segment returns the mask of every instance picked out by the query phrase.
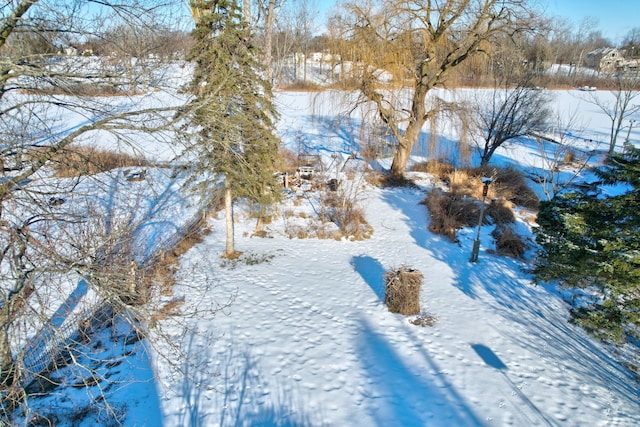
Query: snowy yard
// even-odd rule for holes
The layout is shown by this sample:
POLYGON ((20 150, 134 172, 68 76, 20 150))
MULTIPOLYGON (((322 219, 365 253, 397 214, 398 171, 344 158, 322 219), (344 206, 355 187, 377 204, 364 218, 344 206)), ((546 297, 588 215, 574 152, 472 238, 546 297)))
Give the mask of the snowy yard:
MULTIPOLYGON (((554 426, 640 426, 639 384, 611 351, 568 322, 568 308, 557 289, 532 284, 528 263, 492 254, 491 226, 482 227, 479 264, 469 262, 476 230, 461 229, 458 244, 428 232, 428 211, 420 202, 434 183, 430 175, 413 173, 417 187, 378 188, 357 180, 358 198, 373 232, 371 238, 359 241, 288 238, 286 209, 306 209, 287 198, 268 228, 267 238, 250 237, 255 222, 244 215, 240 205, 236 212, 236 248, 245 254, 237 263, 223 262, 219 255, 224 251, 224 213, 210 220, 211 233, 182 257, 172 298, 184 298, 183 313, 203 313, 207 315, 169 319, 162 325, 169 338, 152 350, 148 341, 129 340, 125 326, 118 324, 100 340, 103 347, 88 350, 119 362, 105 372, 106 379, 100 390, 123 415, 125 426, 554 426), (384 272, 405 265, 419 269, 425 277, 420 300, 423 312, 436 318, 434 326, 418 326, 409 322, 416 317, 390 313, 384 304, 384 272), (188 358, 168 361, 159 356, 168 352, 168 342, 179 347, 188 358), (208 313, 224 305, 213 317, 208 313)), ((312 93, 278 93, 276 99, 281 115, 278 130, 288 148, 320 153, 329 164, 332 154, 343 160, 356 150, 360 130, 358 120, 337 115, 339 100, 335 92, 312 93)), ((575 138, 603 142, 600 148, 606 149, 607 123, 593 107, 578 101, 574 93, 558 91, 557 104, 568 111, 579 107, 589 131, 575 138)), ((525 169, 541 166, 536 148, 522 144, 499 150, 495 161, 525 169)), ((40 404, 52 411, 94 398, 93 390, 60 388, 40 404)), ((95 426, 100 415, 89 414, 69 425, 95 426)), ((519 217, 519 230, 529 232, 531 225, 519 217)), ((640 132, 634 128, 630 140, 640 143, 640 132)), ((443 133, 443 140, 453 141, 456 135, 443 133)))

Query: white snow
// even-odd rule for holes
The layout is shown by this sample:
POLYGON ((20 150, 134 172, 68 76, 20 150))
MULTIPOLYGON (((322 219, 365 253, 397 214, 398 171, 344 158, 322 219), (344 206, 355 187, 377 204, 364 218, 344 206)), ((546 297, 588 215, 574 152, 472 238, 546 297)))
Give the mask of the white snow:
MULTIPOLYGON (((112 348, 110 357, 124 358, 118 373, 117 393, 108 392, 114 406, 125 411, 125 426, 481 426, 640 426, 639 384, 612 351, 569 322, 568 307, 555 287, 533 285, 527 261, 517 261, 492 254, 491 226, 482 227, 480 260, 477 264, 469 263, 475 230, 460 230, 458 244, 428 232, 429 214, 421 203, 434 180, 429 175, 415 174, 416 188, 378 188, 357 180, 358 199, 374 232, 370 239, 358 241, 288 238, 286 210, 297 206, 288 198, 268 228, 268 238, 250 237, 255 222, 236 206, 236 248, 245 255, 236 263, 221 260, 225 242, 224 213, 210 220, 211 233, 182 257, 172 299, 184 298, 183 317, 168 319, 152 335, 166 334, 146 359, 142 343, 135 343, 133 356, 125 357, 131 347, 112 348), (425 278, 420 301, 423 312, 436 318, 434 326, 416 326, 409 322, 416 317, 390 313, 384 304, 384 272, 405 265, 421 270, 425 278), (164 355, 172 354, 170 344, 180 349, 187 358, 166 361, 164 355)), ((362 139, 361 114, 350 117, 341 114, 341 93, 329 91, 320 93, 282 92, 275 97, 281 114, 278 129, 287 147, 321 153, 327 163, 336 158, 341 162, 358 149, 357 142, 362 139)), ((578 107, 590 130, 576 137, 606 142, 607 122, 602 113, 580 100, 573 90, 556 92, 556 105, 567 110, 578 107)), ((539 154, 525 143, 499 150, 496 161, 529 169, 539 154)), ((66 401, 58 395, 47 403, 52 410, 66 401)), ((632 129, 631 141, 640 143, 640 131, 632 129)), ((531 227, 520 218, 519 228, 528 231, 531 227)))
MULTIPOLYGON (((525 264, 485 252, 491 246, 490 227, 483 227, 480 263, 469 263, 475 230, 461 230, 459 245, 427 232, 428 212, 420 203, 432 181, 426 176, 416 176, 423 189, 364 187, 360 201, 374 230, 372 238, 364 241, 290 239, 282 234, 286 219, 277 218, 269 227, 272 238, 250 238, 254 221, 243 219, 236 224, 237 249, 262 262, 226 265, 218 258, 224 249, 224 215, 211 221, 212 233, 183 257, 177 294, 186 298, 185 312, 196 306, 215 306, 232 294, 235 300, 216 317, 193 320, 193 325, 211 335, 183 337, 192 355, 197 382, 191 383, 159 363, 160 393, 165 425, 241 426, 270 425, 347 426, 591 425, 628 426, 639 424, 638 385, 605 347, 568 322, 568 307, 553 288, 533 285, 525 264), (390 313, 384 304, 383 273, 404 264, 419 269, 426 276, 421 298, 421 309, 437 319, 433 327, 414 326, 406 316, 390 313), (214 289, 197 287, 206 278, 215 284, 214 289)), ((279 128, 289 146, 295 149, 301 134, 306 148, 333 153, 350 153, 358 136, 358 120, 337 115, 339 98, 333 94, 279 93, 277 98, 282 116, 279 128)), ((578 102, 573 94, 558 93, 562 103, 578 102)), ((500 153, 524 161, 521 149, 500 153)), ((598 136, 607 129, 592 122, 591 131, 598 136)))

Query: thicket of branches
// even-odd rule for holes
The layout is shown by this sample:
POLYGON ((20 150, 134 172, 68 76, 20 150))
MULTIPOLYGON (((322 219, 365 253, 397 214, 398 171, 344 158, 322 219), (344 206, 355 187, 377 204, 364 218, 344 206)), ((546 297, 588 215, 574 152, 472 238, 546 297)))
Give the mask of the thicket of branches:
MULTIPOLYGON (((134 200, 126 213, 109 210, 115 202, 100 204, 100 195, 76 195, 78 189, 90 187, 106 190, 123 177, 121 172, 87 175, 80 171, 73 177, 62 179, 52 177, 51 161, 62 163, 82 157, 85 163, 93 161, 76 146, 98 135, 109 138, 129 153, 141 153, 139 134, 164 144, 175 129, 175 106, 146 102, 166 81, 163 73, 163 59, 157 50, 148 48, 150 40, 159 40, 169 14, 160 11, 155 2, 126 0, 113 4, 76 0, 65 2, 42 0, 21 0, 3 5, 0 18, 0 424, 11 424, 15 417, 31 418, 30 395, 25 389, 30 378, 38 377, 41 372, 29 372, 26 342, 46 329, 46 336, 61 347, 72 345, 52 323, 50 316, 80 282, 86 282, 99 303, 112 306, 115 313, 128 309, 134 321, 151 318, 154 308, 148 304, 153 280, 143 284, 143 273, 138 263, 147 250, 136 232, 140 219, 134 200), (61 49, 101 38, 117 28, 120 34, 146 34, 138 39, 120 39, 130 49, 105 56, 66 56, 61 49), (67 122, 69 116, 78 121, 78 126, 67 122)), ((109 406, 106 400, 97 405, 109 406)))

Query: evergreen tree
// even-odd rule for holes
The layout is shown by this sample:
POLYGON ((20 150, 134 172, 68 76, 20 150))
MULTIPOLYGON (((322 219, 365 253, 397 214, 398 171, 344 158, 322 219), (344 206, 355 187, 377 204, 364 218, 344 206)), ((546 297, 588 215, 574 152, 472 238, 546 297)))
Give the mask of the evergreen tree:
POLYGON ((628 189, 621 194, 609 197, 604 197, 577 192, 561 195, 550 201, 541 203, 538 219, 537 240, 542 249, 536 270, 536 278, 543 281, 556 280, 564 286, 588 290, 589 299, 577 298, 572 311, 575 321, 600 338, 621 342, 629 336, 640 337, 640 150, 629 146, 624 152, 610 157, 608 166, 595 170, 605 184, 627 185, 628 189))
POLYGON ((252 44, 249 31, 236 0, 218 0, 205 3, 194 33, 194 43, 188 57, 196 64, 190 89, 195 96, 190 109, 193 113, 193 122, 199 129, 198 142, 194 145, 196 170, 213 171, 224 176, 227 202, 227 257, 234 254, 233 244, 232 214, 230 206, 231 194, 237 197, 247 197, 259 207, 259 219, 265 214, 265 209, 277 199, 277 181, 275 175, 279 143, 273 132, 273 118, 277 115, 271 103, 271 88, 260 75, 257 48, 252 44))

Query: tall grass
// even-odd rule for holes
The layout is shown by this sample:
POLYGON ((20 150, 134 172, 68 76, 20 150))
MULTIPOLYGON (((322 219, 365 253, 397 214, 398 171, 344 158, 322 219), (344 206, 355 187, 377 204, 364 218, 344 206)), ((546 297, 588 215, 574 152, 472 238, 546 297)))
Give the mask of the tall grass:
POLYGON ((63 151, 50 162, 57 177, 68 178, 96 174, 117 168, 149 166, 149 162, 144 157, 136 156, 88 146, 74 146, 63 151))

